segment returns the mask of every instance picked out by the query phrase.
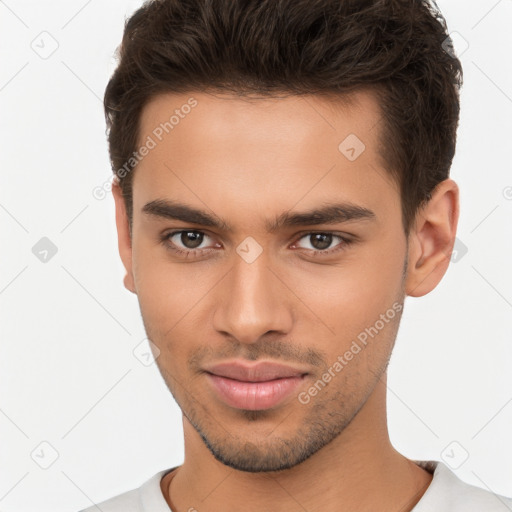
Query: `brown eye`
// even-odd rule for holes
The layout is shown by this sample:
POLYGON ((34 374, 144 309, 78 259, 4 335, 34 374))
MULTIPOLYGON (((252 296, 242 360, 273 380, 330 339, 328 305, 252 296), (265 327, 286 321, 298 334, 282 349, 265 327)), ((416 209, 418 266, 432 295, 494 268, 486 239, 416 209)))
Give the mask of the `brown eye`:
POLYGON ((183 231, 180 236, 180 240, 184 247, 188 249, 194 249, 201 245, 204 238, 204 234, 199 232, 193 231, 183 231))
POLYGON ((211 246, 211 237, 200 231, 192 230, 180 230, 163 235, 162 241, 166 247, 168 247, 178 252, 180 251, 199 252, 202 250, 209 248, 203 244, 209 241, 211 246))
POLYGON ((330 233, 309 233, 302 237, 299 241, 303 240, 307 243, 302 242, 302 248, 319 251, 324 251, 332 246, 334 237, 335 238, 341 239, 341 237, 330 233))
POLYGON ((192 259, 197 258, 203 258, 219 249, 222 249, 222 245, 211 236, 201 231, 190 229, 178 230, 169 233, 165 233, 160 236, 160 241, 166 250, 167 250, 174 256, 180 258, 192 259))
POLYGON ((343 236, 339 234, 328 232, 314 232, 312 233, 308 233, 303 236, 294 244, 294 248, 298 248, 307 250, 312 255, 318 256, 331 254, 335 252, 341 251, 349 246, 353 241, 348 237, 343 236))
POLYGON ((331 234, 321 233, 315 233, 310 235, 310 242, 314 249, 321 250, 327 249, 331 245, 333 236, 331 234))

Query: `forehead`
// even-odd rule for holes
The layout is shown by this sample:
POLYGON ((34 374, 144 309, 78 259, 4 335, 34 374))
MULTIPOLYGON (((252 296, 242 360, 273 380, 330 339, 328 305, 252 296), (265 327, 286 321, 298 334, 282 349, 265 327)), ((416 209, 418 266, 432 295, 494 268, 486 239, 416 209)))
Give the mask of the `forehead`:
MULTIPOLYGON (((348 95, 291 95, 275 97, 238 96, 208 92, 185 94, 160 94, 150 100, 143 110, 140 121, 139 142, 143 142, 143 137, 152 133, 158 139, 172 133, 177 145, 185 137, 193 142, 210 141, 220 148, 235 139, 239 142, 251 140, 258 144, 277 145, 297 145, 301 142, 316 141, 320 136, 336 142, 339 137, 353 133, 370 146, 374 146, 378 136, 381 113, 376 96, 368 89, 348 95)), ((205 144, 196 144, 197 151, 201 152, 205 144)))
POLYGON ((397 189, 383 165, 378 149, 378 138, 381 125, 381 112, 376 97, 370 92, 363 91, 347 97, 320 96, 314 95, 265 98, 245 97, 211 93, 163 94, 152 99, 142 111, 139 128, 139 147, 147 145, 152 147, 137 165, 134 177, 134 210, 142 208, 143 202, 167 197, 214 210, 239 207, 246 211, 252 210, 261 212, 292 207, 300 201, 302 207, 316 206, 319 201, 344 200, 353 202, 378 204, 396 200, 397 189))

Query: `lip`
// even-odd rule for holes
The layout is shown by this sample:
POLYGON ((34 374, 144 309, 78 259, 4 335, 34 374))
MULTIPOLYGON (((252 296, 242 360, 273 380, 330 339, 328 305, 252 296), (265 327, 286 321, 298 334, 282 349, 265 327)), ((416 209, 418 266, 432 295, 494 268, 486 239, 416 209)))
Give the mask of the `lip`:
POLYGON ((283 378, 296 377, 306 374, 307 370, 273 362, 262 362, 251 364, 238 360, 239 361, 227 362, 218 364, 204 368, 207 372, 218 376, 240 381, 249 382, 261 382, 283 378))
POLYGON ((269 409, 276 406, 287 398, 302 382, 308 371, 273 362, 263 362, 250 365, 240 361, 217 364, 204 369, 207 375, 207 379, 218 397, 226 404, 235 408, 249 410, 260 410, 269 409))

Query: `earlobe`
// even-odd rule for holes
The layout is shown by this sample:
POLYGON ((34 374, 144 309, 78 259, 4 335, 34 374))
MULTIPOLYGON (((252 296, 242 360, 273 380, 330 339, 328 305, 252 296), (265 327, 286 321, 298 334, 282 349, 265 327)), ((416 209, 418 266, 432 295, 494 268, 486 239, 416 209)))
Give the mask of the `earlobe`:
POLYGON ((442 279, 448 267, 454 245, 459 213, 459 190, 457 184, 450 178, 440 183, 434 191, 431 198, 425 206, 419 210, 409 236, 408 254, 409 262, 405 287, 406 295, 418 297, 425 295, 434 289, 442 279))
POLYGON ((133 276, 132 253, 132 243, 129 226, 129 220, 127 215, 125 202, 121 188, 115 180, 112 184, 112 193, 114 198, 115 204, 116 224, 118 236, 118 248, 121 259, 126 271, 126 274, 123 280, 125 288, 134 293, 136 293, 133 276))

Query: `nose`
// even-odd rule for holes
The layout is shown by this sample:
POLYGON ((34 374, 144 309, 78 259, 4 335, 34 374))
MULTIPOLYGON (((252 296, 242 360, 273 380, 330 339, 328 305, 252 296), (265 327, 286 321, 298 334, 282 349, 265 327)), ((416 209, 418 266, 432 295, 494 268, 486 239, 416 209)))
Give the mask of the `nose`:
POLYGON ((269 267, 269 263, 263 252, 253 263, 248 263, 240 258, 236 260, 234 266, 222 281, 222 285, 218 287, 217 304, 213 318, 213 326, 217 331, 235 338, 241 343, 250 344, 257 342, 262 336, 268 333, 275 333, 286 334, 290 332, 293 324, 293 314, 289 292, 286 287, 276 275, 276 270, 269 267))

